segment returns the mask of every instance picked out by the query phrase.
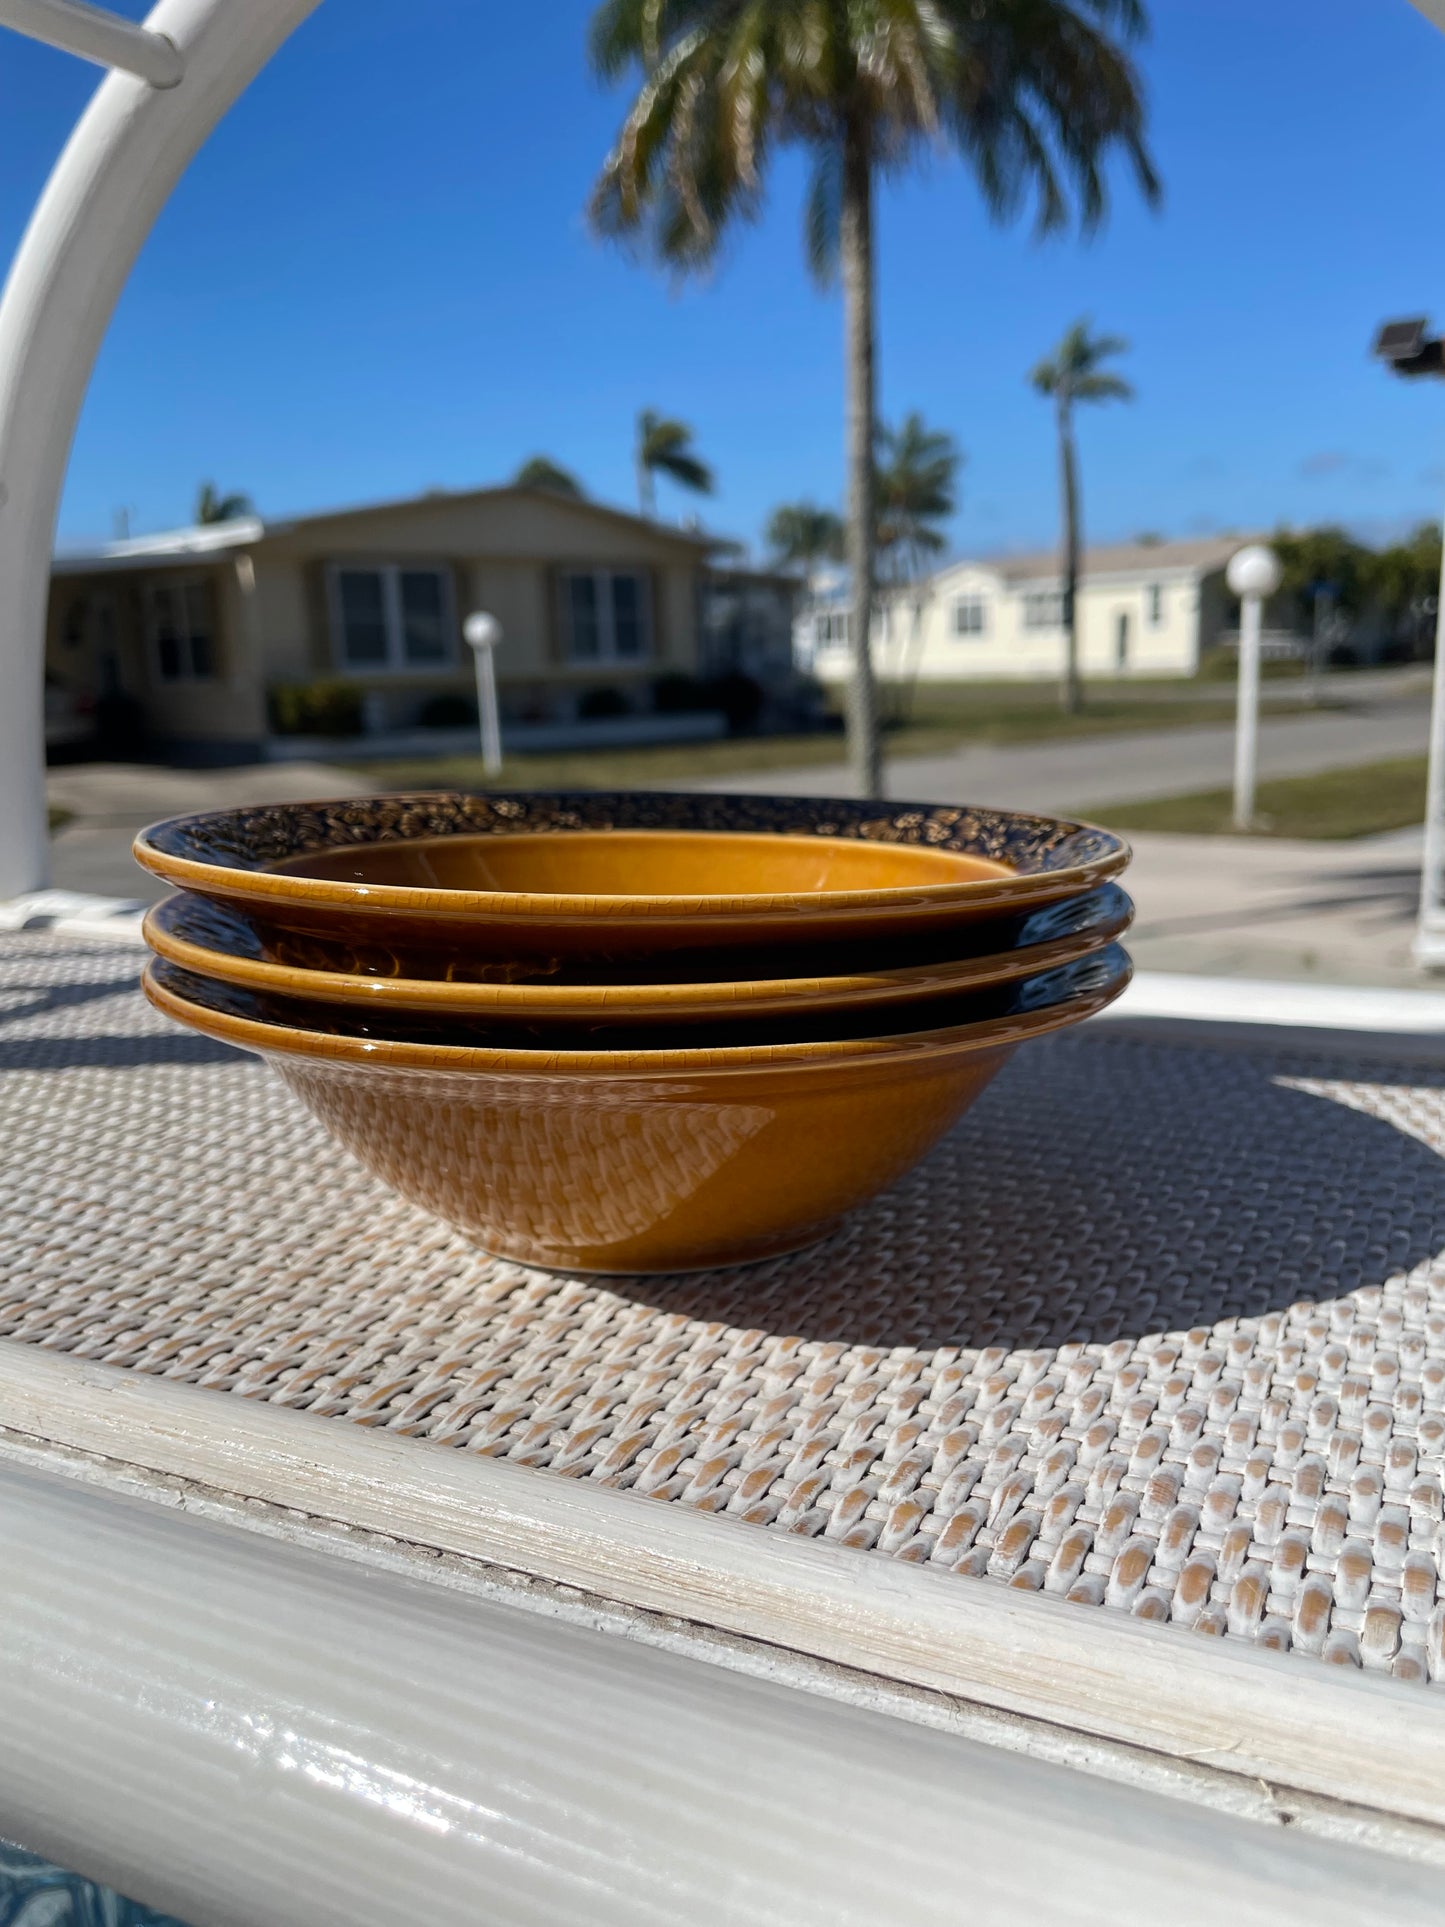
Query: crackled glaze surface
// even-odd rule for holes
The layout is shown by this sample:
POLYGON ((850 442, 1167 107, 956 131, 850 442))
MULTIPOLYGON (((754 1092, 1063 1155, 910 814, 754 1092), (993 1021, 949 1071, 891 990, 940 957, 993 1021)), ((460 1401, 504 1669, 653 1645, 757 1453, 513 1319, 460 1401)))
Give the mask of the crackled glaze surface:
POLYGON ((1011 981, 1066 963, 1119 937, 1132 919, 1132 904, 1118 885, 1109 884, 1020 918, 972 925, 926 942, 855 948, 837 946, 763 952, 759 961, 783 966, 771 975, 733 980, 632 983, 613 967, 606 982, 595 982, 596 969, 552 958, 535 964, 488 964, 467 951, 409 952, 378 946, 347 946, 291 934, 188 892, 175 895, 148 913, 144 934, 155 953, 187 969, 253 990, 377 1010, 484 1016, 492 1020, 588 1019, 608 1025, 636 1022, 740 1021, 765 1016, 890 1007, 1011 981))
POLYGON ((340 941, 397 943, 422 948, 461 942, 496 957, 606 956, 819 939, 860 941, 1025 910, 1099 884, 1124 867, 1128 846, 1108 832, 1059 819, 980 809, 838 800, 623 793, 476 795, 451 792, 241 809, 173 820, 142 833, 134 845, 138 860, 155 874, 298 931, 340 941), (593 896, 413 886, 286 874, 283 866, 320 853, 440 839, 639 831, 672 832, 706 840, 716 837, 817 838, 902 846, 974 859, 1001 871, 952 882, 905 882, 889 888, 773 893, 718 894, 709 890, 701 859, 696 894, 593 896))
POLYGON ((655 1272, 748 1262, 808 1245, 911 1167, 971 1104, 1023 1038, 1075 1022, 1115 997, 1128 979, 1128 962, 1118 947, 985 998, 956 1001, 977 1013, 971 1024, 808 1047, 760 1041, 750 1048, 563 1051, 461 1048, 439 1040, 457 1035, 457 1025, 409 1021, 406 1042, 375 1040, 364 1020, 217 985, 158 961, 147 972, 147 992, 161 1010, 214 1037, 262 1052, 344 1147, 398 1192, 456 1226, 492 1253, 543 1266, 601 1272, 655 1272), (315 1032, 286 1027, 286 1017, 317 1023, 315 1032))
POLYGON ((629 792, 478 794, 455 792, 398 795, 294 805, 251 807, 172 819, 144 833, 149 846, 164 854, 237 869, 262 869, 309 851, 358 844, 487 833, 513 834, 568 830, 641 829, 821 836, 912 844, 978 855, 1011 867, 1060 868, 1107 856, 1121 847, 1117 836, 1064 820, 979 808, 824 799, 629 792))

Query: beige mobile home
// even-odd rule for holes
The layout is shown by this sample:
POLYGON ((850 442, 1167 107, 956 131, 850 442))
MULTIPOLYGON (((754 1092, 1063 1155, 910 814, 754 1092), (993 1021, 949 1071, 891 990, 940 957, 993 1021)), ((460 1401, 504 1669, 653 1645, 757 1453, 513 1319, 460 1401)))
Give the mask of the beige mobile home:
POLYGON ((83 709, 116 695, 128 698, 152 741, 198 759, 232 759, 273 750, 286 715, 306 714, 296 695, 341 690, 372 735, 402 731, 464 708, 473 686, 473 664, 459 632, 465 613, 482 607, 499 618, 504 635, 496 660, 504 721, 522 727, 649 714, 658 682, 708 672, 700 637, 711 540, 590 502, 537 489, 506 487, 418 498, 272 523, 250 518, 117 543, 56 558, 47 646, 47 682, 83 709))

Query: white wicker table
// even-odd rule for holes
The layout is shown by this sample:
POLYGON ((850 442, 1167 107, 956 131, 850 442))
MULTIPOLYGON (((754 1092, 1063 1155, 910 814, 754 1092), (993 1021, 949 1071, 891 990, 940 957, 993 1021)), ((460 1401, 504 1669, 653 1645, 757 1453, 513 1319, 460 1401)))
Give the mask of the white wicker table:
POLYGON ((429 1921, 919 1921, 1004 1918, 1028 1901, 1039 1919, 1427 1919, 1445 1862, 1445 1160, 1445 1043, 1113 1023, 1029 1047, 924 1168, 811 1254, 675 1281, 562 1278, 488 1260, 361 1174, 256 1062, 170 1028, 138 999, 134 948, 32 934, 0 940, 0 1099, 6 1172, 0 1269, 0 1500, 8 1599, 0 1668, 0 1832, 194 1922, 392 1921, 425 1890, 429 1921))

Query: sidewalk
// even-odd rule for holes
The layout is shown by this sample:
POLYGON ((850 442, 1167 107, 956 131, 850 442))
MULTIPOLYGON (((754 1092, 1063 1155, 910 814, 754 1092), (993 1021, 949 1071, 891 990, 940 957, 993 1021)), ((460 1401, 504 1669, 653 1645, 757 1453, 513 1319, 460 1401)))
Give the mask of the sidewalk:
POLYGON ((1135 858, 1123 881, 1138 905, 1138 918, 1127 944, 1140 969, 1417 989, 1439 981, 1417 970, 1409 957, 1418 897, 1422 831, 1415 829, 1342 843, 1143 834, 1131 838, 1135 858))

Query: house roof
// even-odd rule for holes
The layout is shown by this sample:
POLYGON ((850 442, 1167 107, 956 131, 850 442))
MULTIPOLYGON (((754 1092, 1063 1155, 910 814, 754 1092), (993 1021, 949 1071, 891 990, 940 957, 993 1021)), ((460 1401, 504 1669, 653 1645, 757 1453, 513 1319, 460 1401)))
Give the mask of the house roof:
POLYGON ((149 562, 177 561, 208 556, 252 545, 268 532, 260 519, 253 516, 136 537, 87 548, 62 549, 53 558, 53 571, 62 574, 126 568, 149 562))
POLYGON ((322 511, 271 521, 252 516, 97 545, 57 551, 52 567, 61 574, 123 569, 150 563, 181 562, 256 544, 269 537, 295 534, 312 525, 359 517, 437 507, 438 503, 477 504, 514 497, 564 504, 572 509, 635 529, 644 528, 653 540, 659 539, 704 556, 722 547, 722 538, 668 525, 583 497, 564 496, 551 489, 508 485, 469 490, 433 491, 418 495, 322 511))
MULTIPOLYGON (((1222 567, 1247 538, 1236 536, 1094 546, 1086 549, 1081 558, 1081 570, 1085 575, 1142 574, 1179 570, 1207 572, 1222 567)), ((939 574, 966 567, 983 568, 1012 583, 1033 580, 1058 580, 1061 560, 1057 549, 1046 551, 955 562, 939 574)))

